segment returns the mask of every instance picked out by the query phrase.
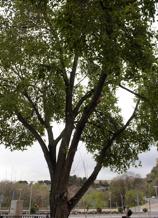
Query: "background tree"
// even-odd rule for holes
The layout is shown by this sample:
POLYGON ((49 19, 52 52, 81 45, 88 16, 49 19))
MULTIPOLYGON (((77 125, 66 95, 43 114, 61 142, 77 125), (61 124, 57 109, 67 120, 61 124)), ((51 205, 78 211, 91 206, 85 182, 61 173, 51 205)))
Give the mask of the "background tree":
POLYGON ((125 197, 126 205, 129 207, 134 207, 142 205, 146 202, 145 201, 144 197, 145 197, 144 193, 138 190, 132 189, 134 190, 130 189, 132 190, 126 192, 125 197))
MULTIPOLYGON (((113 203, 117 202, 117 205, 120 207, 127 206, 136 206, 137 204, 137 198, 139 198, 139 203, 140 205, 144 203, 143 200, 143 196, 147 195, 146 194, 146 180, 137 176, 138 175, 132 174, 125 174, 123 175, 115 178, 111 181, 110 186, 111 194, 113 198, 113 203)), ((114 204, 113 206, 115 206, 114 204)))
POLYGON ((100 208, 104 208, 108 206, 108 202, 106 201, 105 200, 105 194, 106 193, 102 192, 96 190, 92 190, 86 194, 83 198, 82 201, 84 205, 84 208, 87 209, 93 208, 94 209, 100 208))
MULTIPOLYGON (((146 150, 153 139, 150 130, 144 135, 144 129, 149 126, 142 124, 137 116, 141 102, 137 101, 132 114, 125 123, 117 103, 118 99, 116 93, 119 87, 130 86, 136 89, 142 85, 142 78, 146 78, 154 60, 151 41, 152 37, 150 27, 155 11, 155 0, 129 1, 94 0, 90 1, 66 0, 51 0, 39 1, 25 0, 1 1, 0 20, 1 24, 0 37, 0 114, 0 142, 12 149, 26 149, 27 146, 31 146, 33 142, 38 141, 48 165, 51 180, 50 203, 51 217, 58 218, 68 217, 70 212, 94 181, 103 166, 119 171, 126 169, 138 159, 138 153, 146 150), (72 165, 80 142, 84 143, 89 152, 93 153, 96 165, 92 173, 73 197, 69 198, 67 189, 72 165), (62 129, 58 136, 54 130, 57 124, 62 129)), ((137 93, 136 98, 140 97, 137 93)))

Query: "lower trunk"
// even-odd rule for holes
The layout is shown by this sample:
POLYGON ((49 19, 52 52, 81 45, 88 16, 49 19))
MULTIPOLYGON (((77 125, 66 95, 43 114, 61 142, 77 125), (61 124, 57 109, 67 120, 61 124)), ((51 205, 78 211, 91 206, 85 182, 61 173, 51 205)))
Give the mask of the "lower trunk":
POLYGON ((67 195, 65 193, 59 194, 57 194, 52 191, 50 193, 50 218, 68 218, 70 213, 70 210, 68 204, 67 195))
POLYGON ((68 218, 70 213, 70 211, 69 211, 67 206, 67 202, 61 204, 57 204, 54 211, 52 211, 52 215, 51 218, 68 218))
POLYGON ((68 205, 66 201, 64 202, 59 202, 61 201, 57 202, 56 201, 55 205, 50 205, 50 217, 53 218, 68 218, 70 213, 69 208, 68 210, 68 205))

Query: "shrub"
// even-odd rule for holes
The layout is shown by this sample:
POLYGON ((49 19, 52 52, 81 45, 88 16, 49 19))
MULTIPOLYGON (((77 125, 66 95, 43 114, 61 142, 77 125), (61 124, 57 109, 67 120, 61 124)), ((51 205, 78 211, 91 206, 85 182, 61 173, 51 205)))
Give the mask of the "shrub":
POLYGON ((145 213, 149 211, 148 210, 147 208, 143 208, 143 212, 145 213))
POLYGON ((118 210, 119 213, 122 213, 123 212, 123 208, 121 207, 119 207, 118 210))
POLYGON ((102 209, 100 208, 98 208, 96 209, 97 213, 102 213, 102 209))

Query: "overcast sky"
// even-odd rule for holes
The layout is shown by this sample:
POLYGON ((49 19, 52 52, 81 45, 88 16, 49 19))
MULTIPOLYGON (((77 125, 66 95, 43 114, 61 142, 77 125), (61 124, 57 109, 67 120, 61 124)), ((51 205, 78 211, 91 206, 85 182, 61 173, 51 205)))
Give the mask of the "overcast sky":
MULTIPOLYGON (((2 146, 0 152, 0 180, 10 180, 14 181, 21 180, 35 181, 40 180, 45 180, 49 179, 49 176, 47 166, 43 157, 43 155, 37 144, 35 144, 30 148, 26 151, 16 151, 12 152, 2 146)), ((80 146, 78 151, 74 165, 72 170, 72 174, 75 174, 82 177, 87 177, 90 173, 95 165, 94 161, 92 160, 91 155, 87 154, 87 153, 83 147, 84 146, 80 146)), ((142 167, 136 168, 130 168, 129 170, 144 177, 148 174, 156 163, 156 159, 158 158, 158 153, 156 148, 152 147, 150 152, 147 152, 140 155, 140 159, 142 162, 142 167)), ((117 175, 111 172, 107 169, 103 169, 98 175, 98 179, 111 179, 117 175)))

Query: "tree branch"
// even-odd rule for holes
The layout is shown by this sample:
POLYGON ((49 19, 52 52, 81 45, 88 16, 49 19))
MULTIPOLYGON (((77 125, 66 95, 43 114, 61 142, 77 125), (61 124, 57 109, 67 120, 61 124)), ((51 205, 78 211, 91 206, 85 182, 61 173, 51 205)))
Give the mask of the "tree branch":
POLYGON ((90 176, 79 190, 75 195, 76 196, 72 197, 69 201, 69 204, 70 210, 76 205, 88 189, 92 183, 93 183, 96 178, 102 167, 103 158, 105 157, 105 153, 112 145, 115 139, 128 127, 130 123, 133 119, 135 116, 137 109, 138 109, 139 101, 138 101, 133 112, 131 116, 123 127, 114 134, 113 135, 111 139, 104 145, 102 146, 103 148, 100 153, 97 164, 96 165, 91 175, 90 176))
POLYGON ((103 149, 102 149, 98 158, 98 162, 102 163, 102 161, 105 155, 105 153, 111 146, 118 136, 120 136, 123 132, 130 124, 131 122, 134 118, 136 114, 140 101, 139 99, 136 104, 135 108, 132 114, 129 118, 127 122, 126 122, 124 126, 114 133, 110 139, 109 138, 108 142, 106 142, 106 145, 102 145, 103 147, 103 149))
POLYGON ((75 76, 77 68, 78 62, 79 57, 77 52, 76 51, 74 59, 71 73, 70 78, 70 87, 73 88, 74 84, 75 76))
POLYGON ((62 138, 64 136, 65 128, 64 129, 60 134, 55 140, 55 144, 57 145, 58 143, 62 138))
POLYGON ((49 152, 51 157, 51 161, 53 166, 52 165, 53 169, 53 172, 55 172, 56 166, 56 146, 53 135, 52 127, 49 125, 47 128, 48 139, 49 143, 48 144, 49 152))
POLYGON ((88 189, 93 182, 94 182, 97 177, 97 176, 100 171, 102 167, 103 166, 99 163, 97 163, 92 173, 88 179, 86 181, 75 195, 76 196, 74 196, 70 199, 68 203, 70 210, 76 205, 88 189))
POLYGON ((23 124, 26 129, 28 129, 35 138, 39 143, 41 147, 43 152, 48 165, 49 170, 51 175, 52 175, 52 173, 53 167, 50 159, 49 152, 47 148, 45 143, 39 134, 32 125, 28 123, 28 121, 24 118, 20 112, 16 111, 15 114, 16 114, 19 121, 23 124))
POLYGON ((123 86, 124 85, 119 84, 119 87, 129 92, 134 95, 140 99, 145 100, 149 100, 144 96, 143 96, 138 93, 136 93, 128 88, 123 86))
POLYGON ((61 134, 56 140, 57 143, 63 136, 58 154, 57 168, 58 169, 56 170, 60 172, 63 168, 64 165, 65 167, 65 161, 67 152, 66 152, 69 145, 70 140, 73 129, 74 118, 73 116, 72 105, 73 91, 75 78, 76 70, 77 70, 78 58, 79 58, 77 52, 74 57, 74 59, 72 69, 70 76, 70 82, 68 86, 66 86, 66 99, 65 116, 65 128, 63 132, 61 134))
POLYGON ((75 53, 72 69, 71 73, 70 74, 70 82, 68 86, 66 86, 66 104, 65 113, 66 119, 66 123, 72 120, 73 116, 72 104, 73 94, 74 84, 76 72, 77 68, 78 60, 79 57, 77 53, 75 53))
POLYGON ((96 107, 98 103, 98 99, 99 99, 105 83, 107 76, 103 71, 100 76, 99 80, 94 90, 94 93, 92 98, 90 102, 85 108, 83 112, 82 116, 76 127, 76 130, 73 137, 68 154, 67 159, 67 165, 66 176, 67 178, 70 172, 73 161, 74 156, 76 152, 79 141, 84 128, 91 114, 92 114, 96 107))
POLYGON ((73 111, 74 117, 76 117, 78 113, 80 108, 84 101, 91 97, 94 91, 94 89, 93 89, 89 91, 79 100, 79 101, 75 107, 73 111))
POLYGON ((47 23, 50 29, 52 36, 54 35, 54 37, 56 41, 58 44, 59 51, 60 57, 60 61, 62 68, 62 72, 61 70, 63 78, 66 86, 68 86, 69 83, 65 67, 63 53, 62 48, 60 44, 60 40, 56 31, 55 28, 53 28, 52 24, 48 16, 46 10, 43 14, 45 22, 47 23))
POLYGON ((83 82, 84 80, 87 76, 86 74, 74 87, 75 89, 79 87, 78 86, 81 84, 82 80, 83 82))
POLYGON ((23 93, 24 95, 27 99, 31 105, 35 112, 40 123, 46 127, 47 126, 46 123, 40 114, 38 110, 38 109, 35 104, 32 100, 31 98, 25 90, 23 93))
POLYGON ((130 124, 130 123, 134 118, 136 114, 140 101, 141 100, 138 100, 134 109, 134 110, 132 114, 126 123, 121 129, 116 132, 116 135, 121 134, 130 124))

